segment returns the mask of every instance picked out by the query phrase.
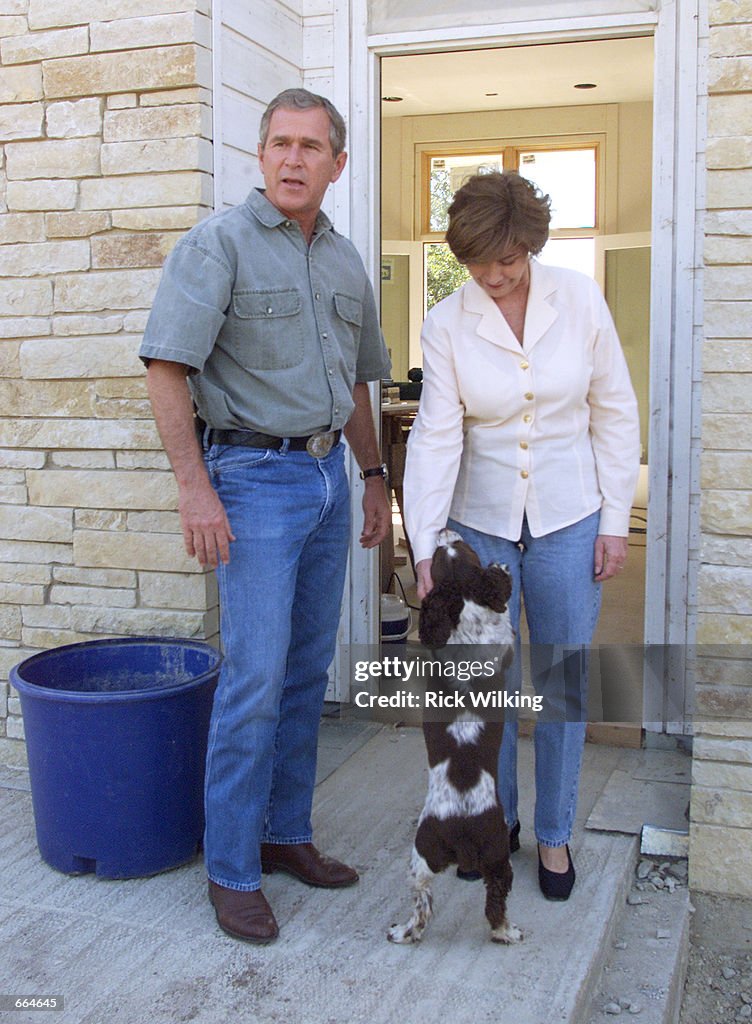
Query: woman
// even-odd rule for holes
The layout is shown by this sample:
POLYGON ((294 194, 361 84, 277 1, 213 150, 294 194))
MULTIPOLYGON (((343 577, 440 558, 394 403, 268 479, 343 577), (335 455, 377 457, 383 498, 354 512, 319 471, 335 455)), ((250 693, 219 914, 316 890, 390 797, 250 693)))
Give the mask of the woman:
MULTIPOLYGON (((549 239, 550 199, 513 171, 472 177, 456 194, 449 211, 447 242, 472 279, 430 311, 423 328, 424 378, 420 409, 410 436, 405 477, 406 525, 415 556, 420 599, 431 590, 430 562, 439 529, 448 524, 476 549, 482 561, 506 564, 513 575, 512 620, 518 631, 522 596, 530 634, 533 682, 550 697, 549 708, 563 699, 568 712, 537 721, 534 734, 536 789, 535 825, 541 890, 548 899, 567 899, 576 878, 569 849, 586 727, 582 707, 587 684, 587 651, 597 622, 601 583, 620 572, 626 559, 629 517, 639 466, 639 434, 637 404, 613 322, 598 287, 590 278, 574 271, 542 265, 533 259, 549 239)), ((499 795, 508 821, 512 850, 519 848, 516 770, 517 722, 507 721, 499 762, 499 795)), ((517 687, 522 673, 516 658, 517 687)))

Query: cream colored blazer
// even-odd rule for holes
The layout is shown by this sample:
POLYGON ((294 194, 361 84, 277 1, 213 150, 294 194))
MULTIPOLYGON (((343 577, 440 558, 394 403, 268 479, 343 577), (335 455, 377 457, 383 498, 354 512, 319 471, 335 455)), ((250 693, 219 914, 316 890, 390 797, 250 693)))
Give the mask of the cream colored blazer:
POLYGON ((424 382, 419 411, 409 439, 404 485, 407 530, 417 561, 432 556, 438 532, 450 517, 477 530, 515 541, 519 538, 524 514, 534 537, 571 525, 599 509, 601 534, 626 536, 639 467, 640 444, 637 405, 628 370, 609 310, 595 281, 577 272, 533 262, 522 347, 493 300, 472 280, 432 309, 423 326, 424 382))

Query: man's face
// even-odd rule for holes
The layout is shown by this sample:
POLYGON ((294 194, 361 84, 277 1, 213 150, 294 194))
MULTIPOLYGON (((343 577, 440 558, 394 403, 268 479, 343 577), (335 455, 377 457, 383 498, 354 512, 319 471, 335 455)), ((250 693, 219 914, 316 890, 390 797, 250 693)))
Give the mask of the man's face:
POLYGON ((348 156, 344 152, 334 158, 329 137, 330 118, 323 108, 316 107, 303 110, 279 108, 272 113, 266 144, 258 147, 258 155, 266 186, 266 197, 282 212, 292 219, 313 225, 328 186, 340 177, 348 156))

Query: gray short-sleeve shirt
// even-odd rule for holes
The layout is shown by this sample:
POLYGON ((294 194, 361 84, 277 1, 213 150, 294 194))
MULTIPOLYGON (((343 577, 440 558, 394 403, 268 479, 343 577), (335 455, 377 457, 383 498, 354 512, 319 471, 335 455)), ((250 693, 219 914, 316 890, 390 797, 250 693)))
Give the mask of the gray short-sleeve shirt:
POLYGON ((319 430, 343 428, 353 411, 353 384, 390 376, 390 363, 379 326, 373 291, 355 246, 335 231, 325 214, 319 213, 310 247, 296 222, 289 219, 267 200, 261 190, 253 190, 244 203, 199 223, 181 239, 166 261, 140 350, 140 358, 179 362, 190 368, 189 383, 200 415, 211 427, 252 429, 279 436, 304 436, 319 430))

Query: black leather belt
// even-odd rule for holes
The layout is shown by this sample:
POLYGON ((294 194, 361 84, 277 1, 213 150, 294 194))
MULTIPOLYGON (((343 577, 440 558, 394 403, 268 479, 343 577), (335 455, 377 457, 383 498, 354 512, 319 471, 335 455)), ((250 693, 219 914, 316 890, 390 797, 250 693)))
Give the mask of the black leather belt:
POLYGON ((210 428, 207 439, 210 446, 214 444, 280 450, 287 440, 289 451, 306 451, 315 458, 324 458, 339 441, 341 434, 340 430, 317 433, 303 437, 282 438, 252 431, 229 429, 218 429, 210 428))

